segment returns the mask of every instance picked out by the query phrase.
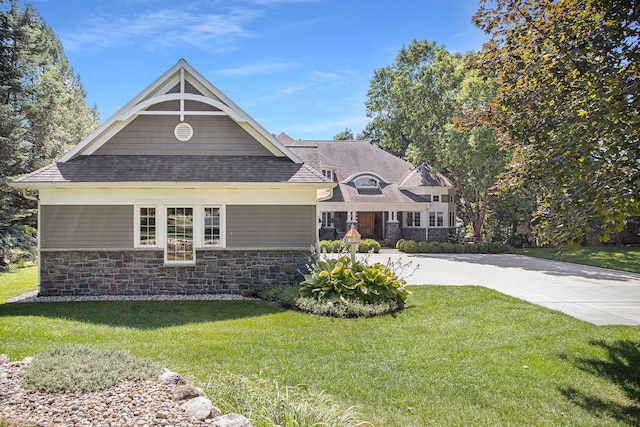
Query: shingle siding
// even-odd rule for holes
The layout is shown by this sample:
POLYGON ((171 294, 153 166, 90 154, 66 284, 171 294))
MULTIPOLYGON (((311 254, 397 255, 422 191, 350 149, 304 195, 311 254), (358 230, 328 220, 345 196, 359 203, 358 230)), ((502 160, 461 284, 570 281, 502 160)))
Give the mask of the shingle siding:
POLYGON ((76 248, 91 249, 95 248, 106 249, 124 249, 133 248, 134 238, 134 211, 133 206, 121 205, 117 206, 61 205, 42 205, 41 210, 41 249, 72 249, 76 248))
POLYGON ((185 121, 193 127, 193 138, 187 142, 179 142, 174 135, 174 127, 181 122, 178 116, 139 116, 95 152, 96 155, 181 155, 204 156, 272 156, 270 152, 229 117, 203 116, 187 116, 185 121))
POLYGON ((228 248, 283 248, 288 247, 307 248, 316 243, 317 228, 316 207, 303 205, 291 206, 268 206, 246 205, 227 206, 226 216, 227 228, 226 238, 228 248))

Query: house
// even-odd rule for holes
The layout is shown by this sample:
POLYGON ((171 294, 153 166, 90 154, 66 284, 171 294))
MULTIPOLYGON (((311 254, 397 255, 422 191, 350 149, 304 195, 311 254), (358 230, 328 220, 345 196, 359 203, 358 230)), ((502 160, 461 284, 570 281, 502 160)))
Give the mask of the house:
POLYGON ((399 239, 446 241, 450 230, 455 227, 456 217, 455 188, 445 176, 434 172, 427 164, 416 166, 364 141, 315 141, 295 140, 284 133, 277 136, 279 140, 308 165, 321 172, 324 177, 337 184, 330 198, 322 199, 319 204, 320 239, 329 240, 342 237, 346 231, 354 225, 362 236, 380 240, 387 239, 393 243, 399 239))
POLYGON ((267 131, 183 59, 173 66, 55 163, 15 180, 11 185, 24 190, 25 196, 37 198, 39 210, 39 295, 107 295, 237 293, 257 285, 299 281, 309 259, 309 250, 317 241, 318 200, 329 197, 335 184, 308 165, 288 147, 267 131))

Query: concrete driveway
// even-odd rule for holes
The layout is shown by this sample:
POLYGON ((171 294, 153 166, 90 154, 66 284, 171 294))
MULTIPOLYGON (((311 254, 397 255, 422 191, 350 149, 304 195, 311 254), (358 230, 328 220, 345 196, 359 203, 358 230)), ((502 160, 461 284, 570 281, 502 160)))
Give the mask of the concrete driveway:
POLYGON ((373 254, 371 260, 385 263, 388 259, 410 261, 419 266, 412 276, 406 278, 408 284, 416 285, 425 284, 450 285, 478 285, 561 312, 596 325, 640 325, 640 274, 636 274, 580 265, 534 258, 510 254, 405 254, 395 250, 383 249, 380 254, 373 254))

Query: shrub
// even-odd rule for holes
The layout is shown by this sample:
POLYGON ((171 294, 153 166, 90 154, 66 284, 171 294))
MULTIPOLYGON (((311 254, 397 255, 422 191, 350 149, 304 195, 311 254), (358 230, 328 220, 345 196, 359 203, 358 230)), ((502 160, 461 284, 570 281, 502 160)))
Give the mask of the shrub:
POLYGON ((297 301, 299 297, 299 285, 279 284, 281 285, 264 285, 257 288, 255 294, 259 298, 273 303, 283 308, 290 309, 298 308, 297 301))
POLYGON ((411 241, 407 241, 403 246, 403 251, 407 253, 416 253, 417 251, 417 242, 413 240, 409 240, 411 241))
POLYGON ((319 301, 313 298, 308 298, 302 297, 298 299, 298 308, 303 311, 314 314, 342 318, 371 317, 390 313, 395 311, 400 307, 396 301, 387 301, 367 304, 357 301, 342 301, 338 303, 319 301))
POLYGON ((320 301, 336 303, 347 301, 358 301, 366 303, 378 303, 386 301, 394 301, 403 305, 410 293, 404 286, 406 282, 398 277, 390 268, 379 263, 369 266, 359 261, 352 265, 349 257, 344 256, 336 259, 319 260, 314 265, 310 273, 305 275, 305 279, 301 284, 299 296, 313 298, 320 301))
POLYGON ((483 254, 487 254, 488 252, 488 244, 484 243, 476 243, 476 245, 478 249, 478 253, 483 254))
POLYGON ((364 240, 360 243, 358 250, 361 253, 366 253, 372 250, 375 252, 373 253, 379 253, 381 247, 379 243, 374 239, 369 238, 364 240))
POLYGON ((30 388, 41 391, 52 392, 89 392, 108 388, 124 380, 150 380, 156 377, 162 369, 151 361, 136 357, 125 351, 111 350, 101 350, 81 345, 66 345, 45 352, 36 356, 28 367, 25 374, 25 384, 30 388))
POLYGON ((477 254, 478 252, 478 246, 474 243, 468 243, 463 246, 463 249, 464 253, 471 254, 477 254))
POLYGON ((430 253, 441 253, 443 252, 443 248, 441 244, 438 242, 428 242, 427 252, 430 253))
POLYGON ((531 247, 533 241, 530 234, 526 233, 515 233, 508 238, 506 242, 509 245, 513 247, 518 248, 531 247))
POLYGON ((319 248, 321 253, 325 252, 327 253, 331 253, 332 251, 332 246, 331 248, 332 243, 331 241, 325 240, 321 240, 319 243, 319 248))
POLYGON ((424 241, 421 241, 417 243, 417 251, 420 253, 428 253, 429 251, 429 246, 428 242, 424 241))
POLYGON ((399 239, 396 243, 396 249, 398 249, 402 251, 403 249, 404 244, 407 242, 405 239, 399 239))
POLYGON ((340 240, 334 240, 331 244, 331 251, 327 251, 327 252, 334 253, 339 253, 343 251, 346 247, 342 241, 340 240))

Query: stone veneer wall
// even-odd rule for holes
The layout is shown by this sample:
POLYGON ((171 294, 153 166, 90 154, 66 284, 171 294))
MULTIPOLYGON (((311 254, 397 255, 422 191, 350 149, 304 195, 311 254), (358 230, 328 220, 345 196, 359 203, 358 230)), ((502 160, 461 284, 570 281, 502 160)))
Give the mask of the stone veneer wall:
POLYGON ((407 240, 424 241, 426 238, 426 229, 422 228, 410 228, 406 227, 402 229, 401 234, 403 239, 407 240))
POLYGON ((260 285, 287 283, 296 283, 304 279, 302 275, 310 261, 310 250, 203 250, 197 251, 196 265, 187 266, 165 266, 163 250, 69 251, 40 251, 40 296, 50 296, 83 295, 90 296, 113 295, 178 295, 191 294, 240 293, 260 285))
POLYGON ((428 233, 429 235, 429 241, 445 242, 448 241, 448 233, 452 230, 449 228, 430 228, 428 233))

